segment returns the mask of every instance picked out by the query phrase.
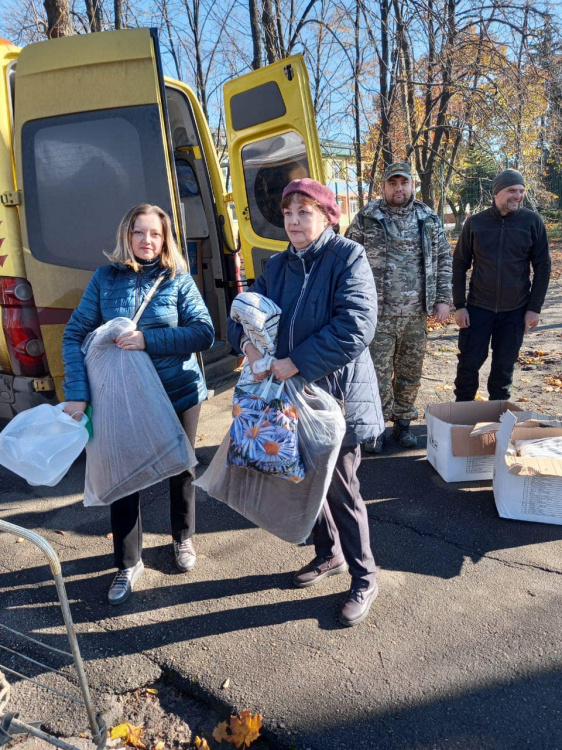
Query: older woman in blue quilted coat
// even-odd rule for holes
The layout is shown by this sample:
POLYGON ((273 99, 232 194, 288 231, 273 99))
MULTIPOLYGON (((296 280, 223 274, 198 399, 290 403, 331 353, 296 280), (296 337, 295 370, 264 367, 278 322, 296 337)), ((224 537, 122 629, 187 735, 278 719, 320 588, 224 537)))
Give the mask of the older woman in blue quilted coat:
MULTIPOLYGON (((308 382, 314 382, 343 403, 347 428, 326 500, 313 532, 316 557, 294 575, 294 585, 303 588, 315 585, 327 577, 349 571, 352 579, 349 593, 339 614, 339 623, 351 627, 364 620, 378 592, 375 565, 370 545, 367 511, 359 490, 357 472, 360 462, 360 444, 371 436, 370 430, 383 424, 377 381, 368 346, 374 336, 377 316, 377 298, 372 272, 363 247, 336 234, 333 229, 341 215, 333 191, 314 180, 306 178, 291 182, 285 189, 281 205, 285 228, 291 243, 287 250, 271 258, 251 289, 273 300, 281 309, 276 356, 271 372, 281 382, 298 373, 308 382)), ((229 321, 229 341, 237 349, 243 348, 252 366, 262 354, 243 338, 241 326, 229 321)), ((266 376, 254 373, 257 380, 266 376)))
MULTIPOLYGON (((205 384, 194 354, 212 346, 214 332, 208 311, 179 251, 173 237, 170 219, 160 207, 142 203, 132 208, 119 224, 116 249, 109 257, 111 264, 97 269, 65 330, 63 341, 65 411, 79 419, 90 399, 88 380, 81 347, 86 335, 102 324, 117 317, 132 318, 159 276, 165 276, 140 319, 137 330, 121 335, 115 344, 125 350, 144 349, 149 354, 190 441, 194 445, 201 403, 207 396, 205 384)), ((115 564, 118 569, 107 596, 110 604, 120 604, 128 598, 144 567, 141 557, 143 543, 138 492, 114 502, 110 507, 115 564)), ((192 541, 195 525, 195 490, 191 483, 195 477, 194 468, 170 479, 171 523, 175 564, 182 573, 194 568, 196 556, 192 541)), ((130 438, 142 441, 142 435, 130 438)))

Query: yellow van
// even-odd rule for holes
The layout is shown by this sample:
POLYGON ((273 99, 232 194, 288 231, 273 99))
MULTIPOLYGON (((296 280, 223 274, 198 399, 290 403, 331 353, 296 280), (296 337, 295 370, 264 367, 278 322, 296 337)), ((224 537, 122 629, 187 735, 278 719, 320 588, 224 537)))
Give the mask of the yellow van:
POLYGON ((229 82, 224 90, 228 145, 233 191, 227 194, 210 130, 195 94, 185 83, 163 77, 156 30, 136 29, 67 37, 18 48, 0 39, 0 419, 8 419, 26 408, 63 399, 61 345, 63 329, 95 269, 106 262, 103 252, 112 250, 118 221, 132 205, 143 201, 160 205, 171 215, 180 245, 211 314, 216 332, 215 346, 203 356, 210 389, 231 372, 237 362, 226 341, 227 316, 232 300, 244 285, 239 255, 243 257, 245 278, 249 284, 272 253, 287 247, 279 204, 283 186, 294 177, 324 178, 306 68, 302 56, 292 57, 229 82), (235 240, 229 206, 234 200, 241 236, 235 240))

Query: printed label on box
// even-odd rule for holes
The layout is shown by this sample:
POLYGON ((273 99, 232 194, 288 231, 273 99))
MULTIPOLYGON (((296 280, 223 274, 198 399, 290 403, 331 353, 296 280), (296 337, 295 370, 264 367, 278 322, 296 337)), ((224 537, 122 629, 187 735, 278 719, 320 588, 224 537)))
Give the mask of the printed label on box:
POLYGON ((522 502, 521 507, 523 513, 530 515, 539 515, 557 517, 562 516, 562 495, 560 478, 556 477, 525 477, 522 502))
POLYGON ((490 477, 493 471, 494 463, 494 456, 472 456, 466 458, 466 474, 473 474, 490 473, 490 477))

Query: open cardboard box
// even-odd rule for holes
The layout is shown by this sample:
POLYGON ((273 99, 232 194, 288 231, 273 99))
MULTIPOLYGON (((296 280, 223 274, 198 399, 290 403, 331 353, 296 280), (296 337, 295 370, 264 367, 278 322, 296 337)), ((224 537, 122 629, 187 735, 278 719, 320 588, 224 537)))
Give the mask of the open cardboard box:
POLYGON ((517 405, 507 401, 474 401, 470 402, 447 402, 429 405, 425 411, 427 427, 427 459, 446 482, 491 480, 493 476, 496 433, 495 429, 486 429, 475 435, 473 430, 477 424, 485 423, 499 427, 500 416, 508 410, 519 415, 516 419, 527 419, 539 416, 532 412, 523 412, 517 405))
POLYGON ((517 456, 514 444, 515 440, 554 437, 562 436, 562 427, 539 427, 537 421, 518 422, 514 413, 506 412, 501 418, 500 428, 496 434, 496 451, 493 484, 494 496, 499 515, 506 518, 562 525, 562 458, 533 457, 529 456, 523 457, 517 456))

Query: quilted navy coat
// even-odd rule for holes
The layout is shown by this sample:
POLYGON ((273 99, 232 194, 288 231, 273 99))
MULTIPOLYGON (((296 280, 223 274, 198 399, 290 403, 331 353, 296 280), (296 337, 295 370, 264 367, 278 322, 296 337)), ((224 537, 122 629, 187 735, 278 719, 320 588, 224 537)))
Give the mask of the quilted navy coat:
MULTIPOLYGON (((347 428, 343 446, 353 446, 383 432, 384 426, 376 375, 368 347, 374 337, 377 317, 377 298, 373 275, 362 246, 338 235, 329 228, 299 257, 291 248, 271 258, 251 289, 272 299, 281 309, 276 357, 280 359, 289 356, 307 382, 314 382, 343 403, 347 428)), ((240 350, 241 325, 229 320, 229 341, 234 348, 240 350)))
POLYGON ((102 324, 117 317, 132 317, 158 276, 163 273, 168 277, 161 283, 138 323, 138 327, 143 333, 147 352, 152 360, 175 410, 180 413, 207 398, 207 390, 194 353, 210 348, 215 333, 208 311, 194 282, 189 273, 179 274, 172 280, 167 270, 163 270, 158 260, 143 265, 138 272, 127 266, 114 263, 96 270, 78 306, 72 314, 63 336, 63 357, 65 372, 63 387, 67 400, 89 402, 90 394, 81 346, 86 335, 102 324))

